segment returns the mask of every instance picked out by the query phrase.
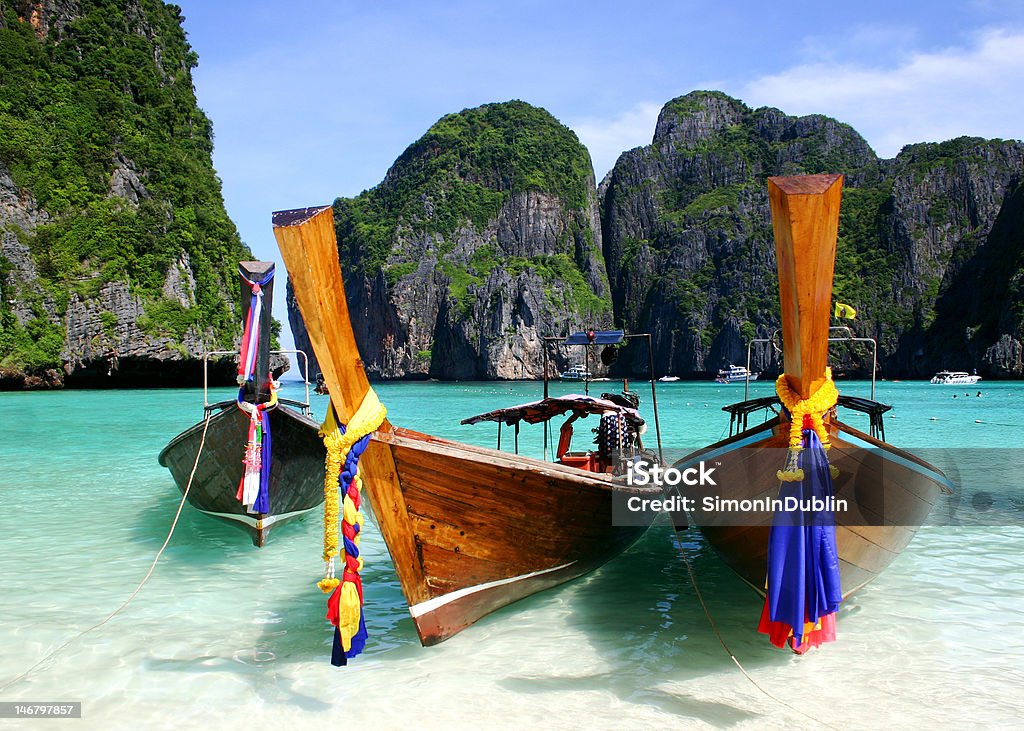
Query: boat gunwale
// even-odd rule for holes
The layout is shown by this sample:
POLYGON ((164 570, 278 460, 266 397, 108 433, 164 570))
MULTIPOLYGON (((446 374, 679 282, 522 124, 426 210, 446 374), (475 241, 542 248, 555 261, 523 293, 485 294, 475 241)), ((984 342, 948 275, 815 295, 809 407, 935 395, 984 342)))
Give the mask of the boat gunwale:
MULTIPOLYGON (((165 455, 179 443, 196 432, 202 430, 207 421, 206 417, 184 430, 170 440, 160 452, 158 458, 159 464, 164 467, 168 466, 165 462, 165 455)), ((279 403, 277 407, 268 412, 272 414, 276 412, 319 429, 321 425, 316 421, 293 408, 279 403)), ((211 406, 220 406, 219 410, 209 418, 209 422, 223 418, 225 414, 230 414, 233 405, 237 409, 236 401, 222 402, 223 406, 216 404, 211 406)))
POLYGON ((415 431, 404 427, 393 426, 389 431, 378 431, 372 439, 380 443, 435 453, 438 446, 445 451, 443 455, 464 461, 485 463, 492 465, 496 463, 508 469, 528 470, 540 475, 565 482, 577 483, 581 486, 616 492, 621 492, 661 494, 661 487, 630 486, 624 482, 624 477, 607 473, 586 471, 575 467, 524 455, 515 455, 487 447, 469 444, 415 431))

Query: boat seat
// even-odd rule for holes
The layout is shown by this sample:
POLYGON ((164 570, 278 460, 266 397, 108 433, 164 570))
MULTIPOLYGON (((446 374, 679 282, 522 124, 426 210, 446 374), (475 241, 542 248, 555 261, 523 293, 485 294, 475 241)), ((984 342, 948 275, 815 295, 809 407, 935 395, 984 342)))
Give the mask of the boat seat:
POLYGON ((588 452, 567 452, 558 459, 559 463, 568 466, 592 472, 597 471, 596 468, 595 454, 588 452))

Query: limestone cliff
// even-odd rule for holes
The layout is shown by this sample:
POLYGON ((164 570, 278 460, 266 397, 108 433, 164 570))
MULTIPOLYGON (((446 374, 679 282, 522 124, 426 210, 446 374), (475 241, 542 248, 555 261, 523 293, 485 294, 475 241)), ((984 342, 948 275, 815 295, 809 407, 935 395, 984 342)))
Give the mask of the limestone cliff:
MULTIPOLYGON (((777 284, 765 179, 771 175, 825 172, 846 173, 835 281, 836 298, 859 308, 857 331, 879 339, 882 372, 891 376, 928 376, 940 368, 975 369, 992 376, 1021 373, 1022 340, 1018 315, 1020 267, 1015 264, 1024 245, 1020 231, 1010 223, 1019 215, 1019 187, 1024 160, 1024 144, 964 138, 944 143, 907 146, 894 160, 880 160, 853 128, 822 116, 790 117, 773 108, 752 109, 718 92, 695 92, 668 103, 662 111, 651 145, 623 153, 602 187, 603 240, 617 322, 633 330, 651 329, 655 336, 657 359, 665 371, 687 375, 706 374, 729 362, 744 362, 747 340, 768 336, 778 327, 777 284), (980 281, 998 281, 1003 295, 994 297, 980 281)), ((755 355, 757 368, 777 368, 775 353, 766 348, 755 355)))
MULTIPOLYGON (((190 71, 197 61, 185 39, 179 8, 151 0, 0 0, 0 71, 5 81, 0 87, 0 387, 175 385, 201 382, 201 353, 215 347, 230 348, 236 336, 236 262, 251 257, 224 211, 219 182, 211 165, 212 127, 196 104, 190 71)), ((225 364, 213 375, 223 381, 230 369, 225 364)))
MULTIPOLYGON (((583 327, 611 325, 610 295, 603 260, 597 198, 589 155, 574 134, 543 110, 516 101, 471 109, 442 118, 395 162, 380 185, 354 199, 340 199, 334 204, 340 251, 352 319, 364 362, 371 375, 386 378, 413 377, 518 379, 542 376, 541 337, 583 327)), ((300 318, 293 307, 289 314, 298 344, 306 343, 300 318)), ((561 353, 552 352, 555 367, 566 365, 561 353)))

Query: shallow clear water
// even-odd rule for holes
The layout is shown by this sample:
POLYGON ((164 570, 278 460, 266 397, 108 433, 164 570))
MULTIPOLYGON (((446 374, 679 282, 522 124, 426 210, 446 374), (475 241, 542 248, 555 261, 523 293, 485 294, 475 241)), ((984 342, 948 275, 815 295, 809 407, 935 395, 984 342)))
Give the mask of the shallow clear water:
MULTIPOLYGON (((840 609, 839 641, 801 659, 773 648, 756 630, 761 601, 722 564, 694 530, 676 539, 669 525, 657 524, 628 552, 585 578, 508 606, 436 648, 420 647, 385 548, 374 529, 364 536, 369 650, 345 669, 329 666, 331 632, 319 590, 321 528, 317 517, 280 527, 263 550, 253 549, 244 533, 186 508, 152 578, 132 602, 105 625, 79 638, 28 676, 0 690, 0 701, 82 701, 84 728, 224 728, 373 723, 373 727, 640 728, 663 726, 761 728, 806 727, 813 722, 762 694, 736 669, 708 624, 680 558, 680 549, 695 568, 704 597, 725 641, 759 685, 820 720, 848 729, 933 724, 1016 725, 1024 673, 1024 530, 1011 519, 986 527, 926 527, 889 570, 840 609)), ((0 393, 0 575, 3 581, 0 633, 0 687, 9 683, 52 650, 105 618, 134 591, 167 534, 181 495, 156 457, 169 438, 201 418, 201 392, 193 390, 0 393)), ((896 405, 886 423, 888 441, 903 447, 1024 447, 1024 383, 983 384, 976 387, 940 387, 917 383, 880 383, 878 398, 896 405)), ((460 418, 541 395, 535 383, 400 383, 378 387, 395 424, 491 446, 496 432, 491 426, 459 426, 460 418)), ((723 437, 728 423, 719 407, 742 398, 742 386, 679 382, 658 385, 665 456, 677 456, 723 437)), ((540 455, 541 431, 524 428, 521 449, 540 455)), ((843 392, 867 396, 868 384, 840 382, 843 392)), ((1004 493, 994 493, 995 507, 1020 512, 1004 493)), ((314 396, 315 415, 322 418, 327 398, 314 396)), ((771 383, 756 383, 751 396, 769 394, 771 383)), ((650 391, 637 382, 646 410, 650 391)), ((866 416, 847 420, 866 429, 866 416)))

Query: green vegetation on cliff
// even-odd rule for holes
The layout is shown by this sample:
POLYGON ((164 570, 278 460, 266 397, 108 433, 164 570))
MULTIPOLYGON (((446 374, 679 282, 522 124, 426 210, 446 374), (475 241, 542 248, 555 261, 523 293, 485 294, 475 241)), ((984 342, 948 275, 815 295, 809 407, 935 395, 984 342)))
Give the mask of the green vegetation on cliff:
POLYGON ((592 174, 589 155, 575 135, 546 111, 520 101, 484 105, 442 117, 398 158, 383 183, 353 199, 340 200, 336 206, 340 237, 350 243, 354 263, 369 272, 383 267, 394 247, 396 236, 404 230, 413 235, 434 234, 443 239, 468 223, 479 231, 495 218, 510 195, 527 191, 543 191, 557 196, 566 210, 578 210, 586 207, 586 182, 592 174))
MULTIPOLYGON (((81 0, 79 16, 44 39, 6 3, 0 2, 0 158, 19 189, 28 192, 51 219, 20 238, 30 250, 41 279, 39 283, 62 313, 71 291, 90 297, 107 281, 125 281, 146 303, 151 326, 180 334, 181 313, 171 313, 160 292, 168 269, 185 251, 196 281, 196 300, 188 319, 203 329, 210 328, 221 345, 230 343, 236 327, 222 293, 238 259, 249 257, 223 207, 219 181, 211 163, 212 124, 197 107, 190 74, 197 61, 184 36, 180 8, 153 0, 81 0), (114 190, 115 179, 131 191, 114 190)), ((0 317, 0 356, 7 365, 56 365, 60 348, 24 348, 25 334, 12 317, 0 317)), ((5 293, 1 314, 9 314, 8 300, 16 293, 5 293)), ((37 315, 45 319, 41 301, 32 303, 37 315)))
POLYGON ((375 374, 389 378, 414 375, 444 378, 523 378, 540 376, 543 363, 539 337, 572 329, 610 325, 612 308, 602 248, 597 199, 589 153, 573 132, 544 110, 520 101, 488 104, 442 117, 401 154, 378 185, 354 198, 335 200, 334 210, 349 307, 360 314, 353 321, 364 361, 375 374))
POLYGON ((1024 173, 1024 147, 1020 143, 965 137, 944 142, 907 145, 894 160, 879 160, 861 136, 849 126, 818 114, 793 118, 774 108, 753 109, 719 92, 694 92, 665 104, 652 145, 623 154, 613 171, 603 205, 604 243, 618 321, 630 329, 661 328, 676 337, 662 352, 668 370, 683 373, 711 370, 741 354, 751 337, 768 335, 778 324, 777 286, 765 179, 769 176, 841 171, 844 175, 833 297, 858 308, 857 332, 878 338, 880 364, 889 374, 927 375, 952 362, 1004 375, 1024 373, 1016 295, 1006 281, 1015 278, 1020 238, 1012 225, 997 226, 999 220, 1016 220, 1020 209, 1008 204, 1024 173))

